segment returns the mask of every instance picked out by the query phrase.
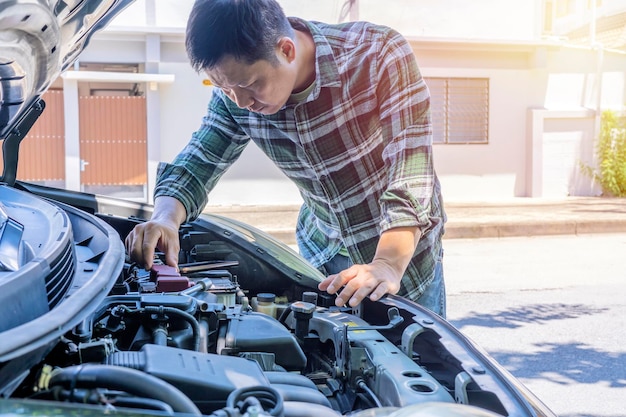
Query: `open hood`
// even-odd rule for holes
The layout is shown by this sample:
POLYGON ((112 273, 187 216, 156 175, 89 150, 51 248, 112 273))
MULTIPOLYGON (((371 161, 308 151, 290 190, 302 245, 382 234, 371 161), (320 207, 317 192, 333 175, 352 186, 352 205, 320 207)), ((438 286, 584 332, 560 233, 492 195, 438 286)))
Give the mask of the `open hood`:
POLYGON ((4 171, 0 181, 11 184, 15 181, 19 143, 43 110, 44 104, 39 98, 59 74, 70 66, 86 46, 94 33, 103 27, 133 0, 0 0, 0 139, 3 139, 4 171))

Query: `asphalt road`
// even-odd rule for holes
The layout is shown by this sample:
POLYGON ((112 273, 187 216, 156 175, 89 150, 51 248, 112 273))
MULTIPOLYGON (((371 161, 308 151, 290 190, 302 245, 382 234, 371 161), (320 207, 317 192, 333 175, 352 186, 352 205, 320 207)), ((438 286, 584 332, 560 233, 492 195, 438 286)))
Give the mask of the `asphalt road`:
POLYGON ((595 235, 460 239, 445 240, 444 264, 448 295, 448 319, 482 347, 524 383, 560 417, 626 417, 626 234, 603 234, 595 235))

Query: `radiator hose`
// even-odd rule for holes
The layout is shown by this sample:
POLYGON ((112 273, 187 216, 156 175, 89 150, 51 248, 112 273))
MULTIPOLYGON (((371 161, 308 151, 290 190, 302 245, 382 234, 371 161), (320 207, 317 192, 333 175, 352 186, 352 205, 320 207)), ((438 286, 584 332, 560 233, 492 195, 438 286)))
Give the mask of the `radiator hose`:
POLYGON ((174 411, 200 416, 201 412, 187 396, 176 387, 154 376, 134 369, 117 366, 93 364, 85 364, 54 370, 48 383, 48 387, 61 386, 70 390, 78 388, 103 388, 123 391, 133 395, 159 400, 171 406, 174 411))

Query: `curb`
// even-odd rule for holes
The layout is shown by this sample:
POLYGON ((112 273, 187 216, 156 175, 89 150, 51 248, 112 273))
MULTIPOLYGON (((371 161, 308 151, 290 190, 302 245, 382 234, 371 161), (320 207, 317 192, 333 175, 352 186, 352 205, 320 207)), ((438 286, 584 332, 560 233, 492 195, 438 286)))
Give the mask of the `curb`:
MULTIPOLYGON (((626 233, 626 198, 572 197, 563 199, 555 200, 528 198, 519 198, 508 201, 482 202, 450 202, 445 205, 448 218, 444 239, 458 239, 520 237, 559 235, 572 235, 602 233, 626 233)), ((234 205, 207 207, 206 211, 232 218, 253 226, 290 245, 295 244, 295 227, 300 205, 234 205)))
POLYGON ((604 233, 626 233, 626 221, 619 222, 602 220, 594 221, 566 221, 537 222, 529 221, 514 223, 504 223, 465 225, 456 224, 458 225, 447 224, 444 239, 496 238, 513 237, 525 237, 538 236, 561 235, 601 234, 604 233))

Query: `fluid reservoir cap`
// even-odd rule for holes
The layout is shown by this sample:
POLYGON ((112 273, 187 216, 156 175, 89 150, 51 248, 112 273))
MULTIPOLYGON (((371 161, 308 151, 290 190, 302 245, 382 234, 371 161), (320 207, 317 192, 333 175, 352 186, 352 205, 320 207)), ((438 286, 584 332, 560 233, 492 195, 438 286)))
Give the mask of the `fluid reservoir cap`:
POLYGON ((314 311, 316 307, 314 304, 307 302, 301 301, 297 301, 292 303, 290 307, 293 312, 298 313, 312 314, 314 311))
POLYGON ((275 294, 271 293, 258 293, 257 296, 257 301, 260 302, 266 302, 270 303, 274 302, 276 297, 275 294))
POLYGON ((311 303, 317 305, 318 294, 316 292, 308 291, 307 292, 303 292, 302 297, 302 301, 311 303))

